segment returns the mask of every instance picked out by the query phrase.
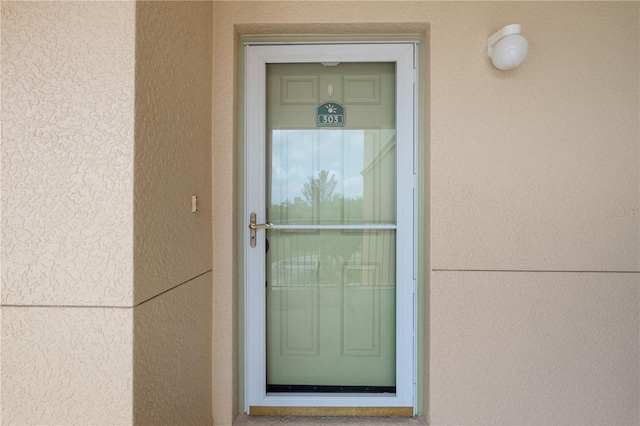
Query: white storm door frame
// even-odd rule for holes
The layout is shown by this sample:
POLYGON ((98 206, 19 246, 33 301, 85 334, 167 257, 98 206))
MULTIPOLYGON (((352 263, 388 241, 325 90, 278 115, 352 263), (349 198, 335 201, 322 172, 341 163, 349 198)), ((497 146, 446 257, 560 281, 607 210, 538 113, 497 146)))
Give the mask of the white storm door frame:
POLYGON ((417 67, 416 54, 417 46, 415 42, 391 42, 387 43, 329 43, 269 44, 249 43, 245 44, 244 107, 245 163, 243 228, 244 260, 245 386, 245 409, 248 414, 250 406, 310 406, 413 407, 416 414, 417 352, 416 314, 417 240, 416 116, 417 67), (265 276, 265 231, 258 228, 256 247, 250 247, 249 216, 251 212, 257 212, 257 223, 265 223, 266 193, 265 183, 266 162, 266 64, 271 63, 319 63, 324 62, 396 62, 396 192, 397 196, 396 291, 396 394, 266 394, 266 305, 265 276))

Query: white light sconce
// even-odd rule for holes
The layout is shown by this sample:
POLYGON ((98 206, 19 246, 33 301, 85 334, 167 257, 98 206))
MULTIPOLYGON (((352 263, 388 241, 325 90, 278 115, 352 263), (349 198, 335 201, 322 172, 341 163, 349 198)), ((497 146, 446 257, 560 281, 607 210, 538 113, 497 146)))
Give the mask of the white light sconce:
POLYGON ((528 52, 528 43, 525 37, 521 36, 521 28, 520 24, 512 24, 504 27, 488 38, 487 51, 489 57, 495 67, 501 70, 510 70, 515 68, 523 62, 528 52))

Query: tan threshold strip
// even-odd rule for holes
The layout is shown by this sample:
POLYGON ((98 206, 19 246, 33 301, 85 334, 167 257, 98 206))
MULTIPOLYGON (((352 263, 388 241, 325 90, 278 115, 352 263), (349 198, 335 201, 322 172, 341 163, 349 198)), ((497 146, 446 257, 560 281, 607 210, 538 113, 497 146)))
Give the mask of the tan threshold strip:
POLYGON ((307 406, 301 407, 289 406, 285 407, 267 406, 250 406, 249 412, 251 416, 352 416, 357 417, 361 416, 406 417, 413 417, 413 407, 311 407, 307 406))

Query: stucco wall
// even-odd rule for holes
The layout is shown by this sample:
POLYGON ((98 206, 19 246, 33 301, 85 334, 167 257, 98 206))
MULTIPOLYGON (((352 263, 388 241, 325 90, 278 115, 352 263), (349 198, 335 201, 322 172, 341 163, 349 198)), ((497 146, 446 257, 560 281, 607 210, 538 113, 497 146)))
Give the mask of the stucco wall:
POLYGON ((431 66, 431 145, 433 269, 451 269, 602 271, 638 271, 640 260, 638 231, 640 202, 639 159, 638 5, 627 3, 496 3, 469 5, 454 26, 432 25, 431 66), (484 38, 503 24, 519 21, 530 42, 530 52, 525 65, 508 74, 494 69, 486 59, 484 38), (608 211, 632 211, 632 215, 621 217, 608 216, 608 211))
POLYGON ((134 3, 80 2, 2 2, 2 297, 2 376, 1 420, 3 424, 130 424, 132 420, 132 366, 133 334, 131 305, 133 301, 133 141, 135 9, 134 3))
POLYGON ((105 305, 130 306, 133 298, 133 217, 133 142, 135 5, 100 2, 67 3, 2 2, 2 7, 2 276, 2 303, 16 305, 105 305))
POLYGON ((172 424, 207 423, 211 417, 211 277, 211 180, 210 157, 211 121, 211 2, 2 2, 2 261, 2 424, 172 424), (191 213, 191 195, 200 196, 199 212, 191 213))
POLYGON ((134 415, 135 424, 144 425, 211 425, 211 300, 212 296, 211 273, 207 273, 188 282, 165 294, 137 307, 134 312, 135 332, 134 361, 133 365, 134 415))
POLYGON ((211 264, 211 159, 212 4, 207 2, 138 2, 136 9, 136 78, 134 221, 135 306, 134 313, 134 424, 172 425, 207 424, 211 423, 211 305, 212 301, 211 264), (191 210, 191 195, 198 195, 198 213, 191 210))
POLYGON ((132 309, 120 308, 37 307, 2 307, 1 360, 2 380, 1 387, 1 424, 7 425, 48 424, 63 425, 98 424, 123 425, 132 424, 133 416, 132 396, 133 382, 132 370, 133 344, 132 309))
MULTIPOLYGON (((423 408, 433 424, 639 423, 640 417, 638 317, 640 276, 639 221, 640 196, 639 151, 639 19, 637 3, 611 2, 214 2, 214 131, 213 138, 214 200, 214 236, 214 278, 216 293, 214 315, 214 389, 237 389, 237 376, 233 373, 237 333, 237 278, 233 253, 225 249, 236 240, 241 225, 235 212, 238 188, 233 164, 238 164, 235 111, 227 107, 236 101, 236 37, 240 34, 369 34, 412 31, 417 27, 428 28, 425 67, 425 203, 432 219, 425 226, 429 270, 426 279, 426 350, 423 408), (530 44, 530 53, 522 67, 507 73, 494 70, 486 56, 486 38, 504 25, 519 22, 530 44)), ((227 425, 238 411, 234 393, 214 393, 214 423, 227 425)))
POLYGON ((510 425, 519 424, 632 425, 639 423, 638 398, 638 325, 640 321, 638 306, 640 288, 636 274, 496 272, 439 271, 433 274, 430 312, 431 322, 430 407, 432 424, 465 424, 510 425))
POLYGON ((212 5, 208 2, 139 2, 136 7, 135 149, 134 194, 135 221, 134 225, 135 303, 137 304, 211 269, 211 129, 212 5), (191 213, 191 195, 198 196, 198 213, 191 213))

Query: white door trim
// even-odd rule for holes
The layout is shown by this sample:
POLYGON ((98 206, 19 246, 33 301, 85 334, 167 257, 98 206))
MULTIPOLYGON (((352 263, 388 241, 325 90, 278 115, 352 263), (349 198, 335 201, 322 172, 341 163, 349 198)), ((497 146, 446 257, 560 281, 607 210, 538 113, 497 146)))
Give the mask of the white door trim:
POLYGON ((376 43, 245 44, 245 109, 244 133, 245 137, 244 238, 244 270, 245 378, 245 410, 249 413, 249 406, 380 407, 413 407, 416 415, 417 352, 416 259, 416 218, 417 214, 416 185, 416 74, 416 42, 376 43), (248 222, 250 212, 257 212, 257 223, 265 222, 266 189, 264 183, 266 168, 265 158, 266 118, 266 63, 302 63, 307 62, 396 62, 396 104, 397 206, 413 206, 413 208, 397 208, 397 241, 408 241, 410 244, 397 244, 396 263, 397 275, 396 292, 396 394, 391 396, 383 394, 283 394, 275 395, 266 393, 266 307, 264 279, 265 263, 265 231, 259 230, 255 248, 250 248, 248 222))

